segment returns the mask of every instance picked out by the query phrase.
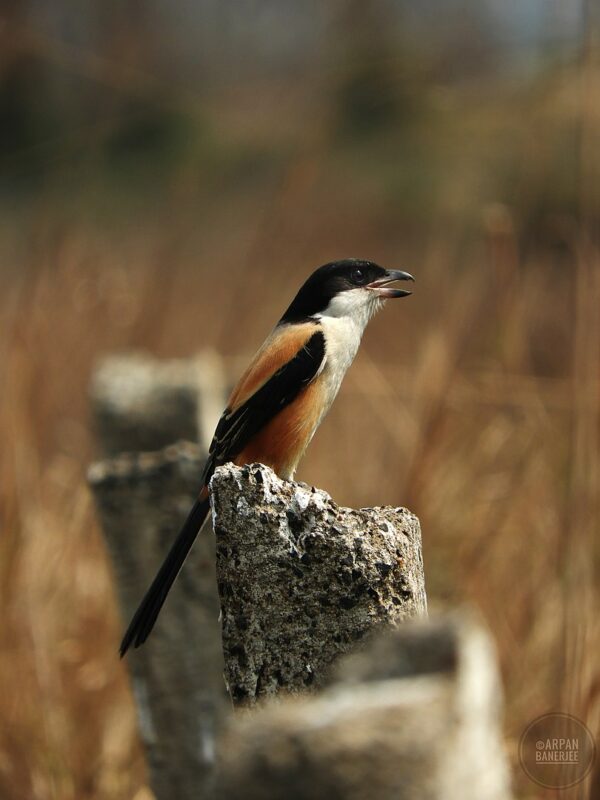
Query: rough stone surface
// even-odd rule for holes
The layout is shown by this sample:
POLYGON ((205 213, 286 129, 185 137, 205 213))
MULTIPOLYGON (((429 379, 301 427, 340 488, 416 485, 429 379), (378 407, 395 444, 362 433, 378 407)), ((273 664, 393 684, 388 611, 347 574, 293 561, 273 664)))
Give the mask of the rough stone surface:
POLYGON ((337 669, 338 681, 316 696, 289 698, 283 702, 267 704, 232 721, 220 744, 220 764, 217 795, 222 800, 306 800, 323 797, 335 800, 508 800, 511 796, 507 764, 500 733, 501 694, 493 646, 487 634, 469 618, 460 615, 429 621, 409 621, 391 634, 370 640, 361 652, 342 661, 337 669))
MULTIPOLYGON (((141 734, 147 751, 152 789, 158 800, 195 800, 212 797, 214 766, 215 732, 223 704, 229 705, 222 676, 223 665, 214 564, 214 537, 207 530, 198 539, 179 577, 171 591, 151 636, 141 650, 129 651, 125 659, 131 671, 141 734)), ((94 464, 89 470, 89 479, 112 560, 123 614, 123 626, 128 623, 166 554, 197 494, 199 477, 204 461, 202 450, 194 445, 177 445, 157 453, 127 455, 94 464)), ((115 640, 114 646, 116 659, 119 642, 115 640)))
POLYGON ((211 482, 213 517, 217 546, 217 577, 221 606, 226 680, 235 705, 250 705, 259 697, 283 691, 296 692, 321 685, 334 658, 356 646, 359 641, 382 626, 393 626, 410 617, 427 614, 419 521, 409 510, 398 508, 347 509, 337 506, 325 492, 297 483, 281 481, 271 470, 259 464, 238 468, 228 464, 218 469, 211 482))
POLYGON ((99 440, 104 453, 109 456, 126 451, 154 451, 167 446, 181 439, 199 442, 207 452, 217 420, 225 403, 225 381, 220 359, 214 353, 205 352, 192 359, 158 360, 146 354, 134 353, 108 357, 100 362, 93 375, 91 390, 92 407, 99 440))

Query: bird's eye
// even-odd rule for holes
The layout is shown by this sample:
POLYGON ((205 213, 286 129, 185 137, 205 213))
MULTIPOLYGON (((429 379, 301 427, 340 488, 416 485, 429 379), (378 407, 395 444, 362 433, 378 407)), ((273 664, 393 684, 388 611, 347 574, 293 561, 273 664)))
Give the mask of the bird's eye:
POLYGON ((352 282, 358 285, 361 285, 365 283, 367 278, 365 273, 362 269, 358 268, 354 268, 351 273, 351 278, 352 282))

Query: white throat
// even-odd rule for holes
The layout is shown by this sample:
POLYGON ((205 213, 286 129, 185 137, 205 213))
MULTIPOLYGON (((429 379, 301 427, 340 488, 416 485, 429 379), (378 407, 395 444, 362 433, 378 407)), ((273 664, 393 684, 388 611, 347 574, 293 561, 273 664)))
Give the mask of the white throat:
POLYGON ((383 305, 383 301, 371 290, 363 288, 358 288, 342 292, 333 297, 328 306, 321 312, 315 316, 323 321, 329 318, 341 320, 345 319, 360 328, 361 334, 369 321, 379 308, 383 305))

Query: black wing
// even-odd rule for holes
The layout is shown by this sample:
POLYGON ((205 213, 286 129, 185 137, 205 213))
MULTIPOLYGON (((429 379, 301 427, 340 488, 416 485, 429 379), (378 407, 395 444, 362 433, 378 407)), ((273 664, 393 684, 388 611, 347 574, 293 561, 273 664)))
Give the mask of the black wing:
POLYGON ((257 433, 283 409, 295 400, 300 393, 319 373, 325 357, 325 338, 322 331, 316 331, 293 358, 275 372, 269 380, 235 411, 226 409, 218 424, 210 447, 208 460, 203 475, 203 483, 207 485, 216 467, 233 459, 241 452, 253 436, 257 433))

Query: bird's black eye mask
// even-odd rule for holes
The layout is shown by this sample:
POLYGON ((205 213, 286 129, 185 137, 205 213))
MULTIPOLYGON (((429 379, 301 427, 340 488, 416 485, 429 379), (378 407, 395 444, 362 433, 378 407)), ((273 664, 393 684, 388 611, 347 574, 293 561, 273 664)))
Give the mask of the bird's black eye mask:
POLYGON ((374 281, 385 277, 386 270, 370 262, 365 262, 361 265, 358 265, 350 268, 349 272, 345 272, 343 279, 347 284, 348 289, 364 287, 374 281))
POLYGON ((372 262, 350 259, 334 262, 325 265, 316 270, 307 280, 282 318, 280 323, 298 322, 304 319, 308 319, 324 311, 334 297, 342 292, 363 287, 376 280, 385 277, 386 270, 372 262))

